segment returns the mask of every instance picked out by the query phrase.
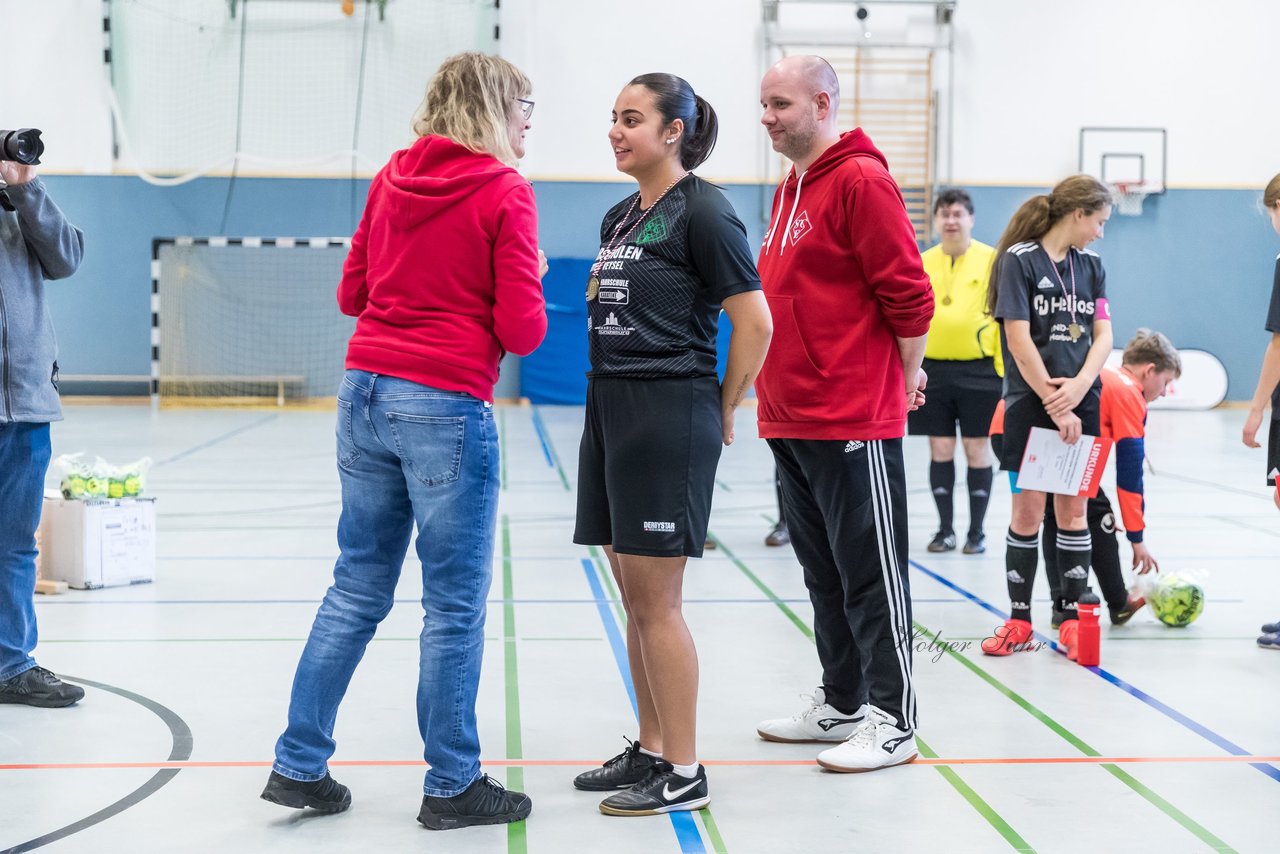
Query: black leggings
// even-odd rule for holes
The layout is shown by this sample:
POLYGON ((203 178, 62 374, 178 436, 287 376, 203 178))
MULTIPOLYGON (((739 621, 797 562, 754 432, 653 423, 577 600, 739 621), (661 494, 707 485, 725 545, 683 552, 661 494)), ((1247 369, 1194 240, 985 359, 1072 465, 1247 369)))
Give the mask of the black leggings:
MULTIPOLYGON (((1119 610, 1127 603, 1128 594, 1120 561, 1114 511, 1106 494, 1100 489, 1095 497, 1087 500, 1087 520, 1092 542, 1092 569, 1108 609, 1119 610)), ((1054 513, 1052 495, 1046 502, 1046 512, 1041 538, 1051 596, 1056 606, 1061 594, 1062 585, 1057 559, 1056 539, 1058 530, 1054 513)))

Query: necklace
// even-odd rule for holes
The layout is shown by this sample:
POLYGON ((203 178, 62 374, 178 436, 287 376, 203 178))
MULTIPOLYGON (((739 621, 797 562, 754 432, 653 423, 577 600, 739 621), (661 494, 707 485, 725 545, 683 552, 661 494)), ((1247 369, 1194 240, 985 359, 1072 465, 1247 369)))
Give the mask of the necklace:
POLYGON ((619 233, 623 226, 635 211, 640 201, 640 195, 638 191, 627 211, 619 221, 606 247, 591 266, 587 285, 586 298, 588 302, 597 298, 601 283, 599 274, 605 261, 610 258, 614 249, 628 238, 645 220, 663 198, 682 180, 690 173, 685 172, 673 180, 657 197, 654 201, 619 239, 619 233))
POLYGON ((1067 253, 1067 258, 1071 283, 1071 292, 1069 298, 1067 293, 1065 283, 1057 269, 1056 264, 1051 257, 1049 258, 1052 269, 1061 287, 1064 298, 1068 304, 1068 308, 1072 321, 1068 328, 1068 333, 1073 343, 1079 340, 1083 332, 1083 328, 1077 321, 1075 309, 1076 305, 1076 285, 1073 260, 1071 256, 1071 248, 1069 247, 1067 253))

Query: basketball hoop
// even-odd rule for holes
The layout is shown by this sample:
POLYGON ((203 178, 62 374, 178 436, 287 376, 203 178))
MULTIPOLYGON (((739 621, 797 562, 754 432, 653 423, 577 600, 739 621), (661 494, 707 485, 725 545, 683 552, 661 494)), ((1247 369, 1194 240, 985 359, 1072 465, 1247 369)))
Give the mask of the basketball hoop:
POLYGON ((1145 184, 1138 182, 1116 182, 1112 187, 1116 203, 1115 209, 1118 214, 1126 216, 1137 216, 1142 214, 1144 200, 1149 194, 1149 190, 1145 184))

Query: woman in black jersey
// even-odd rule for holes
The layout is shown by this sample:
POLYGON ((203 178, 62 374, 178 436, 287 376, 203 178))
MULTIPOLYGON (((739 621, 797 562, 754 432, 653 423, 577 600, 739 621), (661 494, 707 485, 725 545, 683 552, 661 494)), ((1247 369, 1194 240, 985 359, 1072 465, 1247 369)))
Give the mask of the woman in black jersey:
MULTIPOLYGON (((1264 356, 1257 385, 1243 430, 1242 438, 1245 445, 1252 448, 1259 448, 1256 436, 1262 425, 1268 402, 1271 408, 1267 456, 1267 483, 1274 488, 1273 498, 1280 509, 1280 256, 1277 256, 1273 286, 1265 328, 1272 335, 1264 356)), ((1271 179, 1264 192, 1263 201, 1274 230, 1280 234, 1280 173, 1271 179)), ((1280 649, 1280 620, 1262 625, 1262 635, 1257 638, 1258 645, 1265 649, 1280 649)))
MULTIPOLYGON (((1075 443, 1081 435, 1099 435, 1100 372, 1113 345, 1103 266, 1098 255, 1084 247, 1101 236, 1113 206, 1109 189, 1091 176, 1077 175, 1060 182, 1050 194, 1036 196, 1024 203, 1014 215, 999 242, 989 287, 989 308, 1001 327, 1001 346, 1007 355, 1004 387, 1005 425, 1001 464, 1015 482, 1031 427, 1057 429, 1064 442, 1075 443)), ((1011 602, 1011 618, 980 645, 984 653, 1003 656, 1028 647, 1032 636, 1030 602, 1036 567, 1040 526, 1045 514, 1046 493, 1014 488, 1006 555, 1006 574, 1011 602)), ((1084 497, 1054 495, 1053 506, 1058 528, 1056 548, 1062 579, 1061 600, 1054 606, 1064 614, 1058 637, 1070 660, 1076 658, 1076 604, 1087 577, 1092 551, 1084 497)))
POLYGON ((717 121, 714 111, 683 79, 669 74, 646 74, 632 80, 616 99, 609 136, 618 170, 637 180, 640 189, 607 211, 601 227, 601 246, 587 283, 590 371, 580 456, 575 543, 604 546, 628 616, 627 647, 640 723, 638 740, 603 766, 576 777, 576 788, 593 791, 623 790, 601 802, 600 811, 613 815, 641 815, 702 808, 710 801, 704 769, 696 762, 695 729, 698 668, 696 651, 680 610, 686 558, 702 557, 720 449, 733 441, 734 415, 762 365, 773 328, 744 228, 722 192, 689 172, 707 158, 716 142, 717 121), (733 326, 723 385, 717 381, 716 336, 722 306, 733 326))

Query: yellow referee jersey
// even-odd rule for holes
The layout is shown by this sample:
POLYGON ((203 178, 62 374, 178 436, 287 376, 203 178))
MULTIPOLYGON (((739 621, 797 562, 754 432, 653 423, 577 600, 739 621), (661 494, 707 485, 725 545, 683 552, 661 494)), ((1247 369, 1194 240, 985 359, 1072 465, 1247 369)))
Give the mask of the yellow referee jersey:
POLYGON ((986 313, 989 275, 995 254, 994 247, 972 239, 966 252, 954 260, 943 252, 941 244, 922 252, 923 266, 931 281, 935 297, 935 311, 928 334, 925 358, 939 360, 972 360, 995 357, 997 362, 997 372, 1002 373, 998 328, 993 318, 986 313))

